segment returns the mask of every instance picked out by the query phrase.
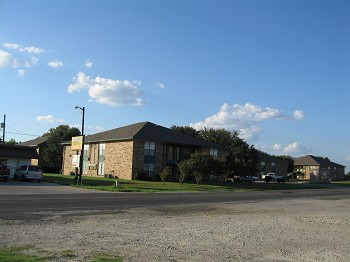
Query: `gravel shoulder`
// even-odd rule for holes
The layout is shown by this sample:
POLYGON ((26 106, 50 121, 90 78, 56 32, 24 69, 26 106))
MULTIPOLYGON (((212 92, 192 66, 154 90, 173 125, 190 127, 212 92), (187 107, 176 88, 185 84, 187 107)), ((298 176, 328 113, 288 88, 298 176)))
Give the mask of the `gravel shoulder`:
POLYGON ((19 246, 32 245, 36 248, 32 251, 53 255, 51 261, 88 261, 98 253, 121 255, 125 261, 345 261, 350 261, 350 198, 326 200, 322 198, 312 199, 262 201, 205 205, 193 205, 169 207, 133 208, 101 215, 63 213, 46 214, 39 220, 0 220, 0 246, 19 246), (63 256, 68 251, 75 255, 63 256))

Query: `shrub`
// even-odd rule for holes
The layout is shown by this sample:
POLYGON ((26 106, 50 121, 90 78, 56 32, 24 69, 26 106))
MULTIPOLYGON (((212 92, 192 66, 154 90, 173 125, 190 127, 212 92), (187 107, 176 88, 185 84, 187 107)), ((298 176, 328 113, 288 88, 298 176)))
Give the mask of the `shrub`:
POLYGON ((170 178, 170 169, 167 165, 167 167, 165 167, 161 173, 160 172, 159 176, 164 184, 165 186, 165 182, 170 178))

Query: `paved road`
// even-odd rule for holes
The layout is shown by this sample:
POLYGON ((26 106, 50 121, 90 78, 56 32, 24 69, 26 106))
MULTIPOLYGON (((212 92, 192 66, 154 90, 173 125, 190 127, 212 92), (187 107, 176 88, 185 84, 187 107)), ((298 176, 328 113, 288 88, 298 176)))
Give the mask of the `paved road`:
POLYGON ((334 188, 330 189, 274 191, 256 192, 246 192, 236 193, 232 192, 188 193, 114 193, 102 192, 57 185, 46 183, 32 183, 10 182, 10 183, 0 183, 0 219, 35 219, 36 217, 51 216, 55 214, 66 215, 78 215, 108 213, 112 213, 119 212, 125 209, 136 207, 161 206, 200 205, 220 203, 232 203, 247 202, 270 201, 274 199, 293 198, 324 198, 329 199, 350 198, 350 190, 334 188))

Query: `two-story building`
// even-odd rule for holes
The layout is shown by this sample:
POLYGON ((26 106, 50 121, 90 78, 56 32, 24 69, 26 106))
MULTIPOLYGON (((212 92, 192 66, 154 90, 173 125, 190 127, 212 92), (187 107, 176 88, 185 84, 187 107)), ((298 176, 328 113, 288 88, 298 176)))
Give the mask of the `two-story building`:
POLYGON ((304 179, 309 180, 316 183, 323 182, 328 182, 331 180, 335 181, 339 180, 343 180, 345 177, 345 166, 335 163, 331 161, 326 157, 318 157, 311 155, 308 155, 294 159, 294 163, 295 171, 304 174, 304 179))
MULTIPOLYGON (((84 143, 83 174, 90 176, 104 176, 107 174, 123 179, 134 179, 137 173, 146 173, 149 179, 155 179, 157 174, 163 171, 165 166, 169 166, 171 170, 173 180, 177 179, 178 173, 176 163, 184 159, 189 158, 191 153, 198 152, 207 152, 214 157, 222 157, 225 151, 220 145, 193 137, 189 135, 149 122, 138 123, 84 137, 84 143)), ((64 174, 69 174, 76 170, 72 165, 73 157, 79 153, 71 150, 71 141, 63 143, 63 164, 62 169, 64 174)))

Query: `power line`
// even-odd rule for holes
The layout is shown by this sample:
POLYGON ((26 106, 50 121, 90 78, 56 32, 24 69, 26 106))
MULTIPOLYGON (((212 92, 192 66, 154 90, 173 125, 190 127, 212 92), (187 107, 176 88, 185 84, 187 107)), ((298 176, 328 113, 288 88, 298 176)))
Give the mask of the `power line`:
POLYGON ((16 129, 7 125, 6 126, 6 127, 11 129, 16 132, 10 132, 6 131, 6 133, 11 134, 23 135, 28 136, 36 137, 40 137, 40 135, 36 135, 30 134, 27 133, 16 129))

